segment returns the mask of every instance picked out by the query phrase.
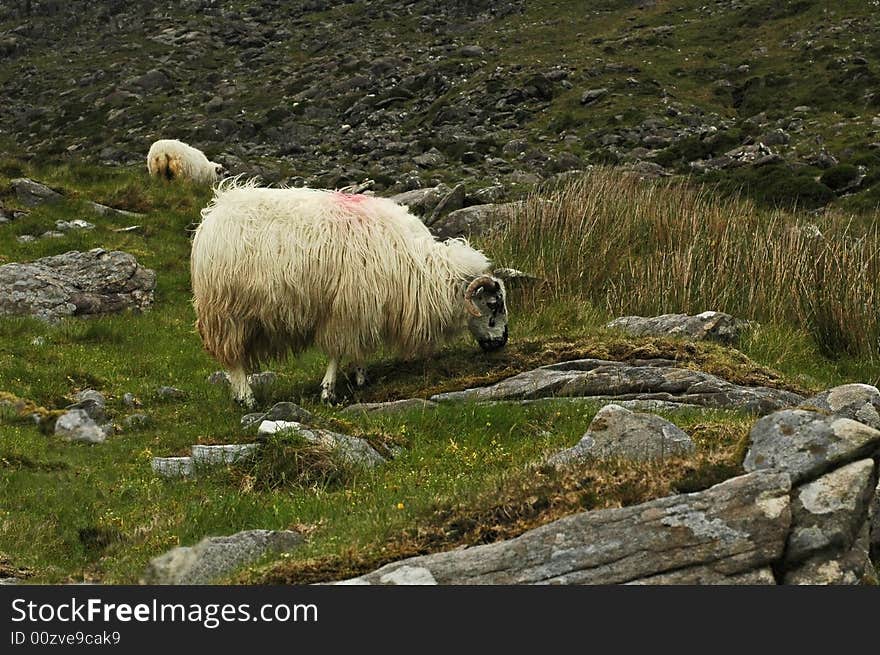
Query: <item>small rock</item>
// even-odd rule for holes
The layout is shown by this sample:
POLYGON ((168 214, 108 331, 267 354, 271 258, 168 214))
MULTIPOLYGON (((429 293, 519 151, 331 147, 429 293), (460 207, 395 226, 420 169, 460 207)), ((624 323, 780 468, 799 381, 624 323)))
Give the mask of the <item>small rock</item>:
POLYGON ((631 411, 617 404, 609 404, 599 410, 579 443, 572 447, 557 453, 547 460, 550 466, 563 466, 589 458, 606 459, 622 458, 637 461, 661 460, 669 457, 684 456, 693 452, 695 447, 691 438, 675 425, 656 415, 631 411))
POLYGON ((485 54, 485 50, 481 47, 477 45, 467 45, 459 49, 459 53, 462 57, 473 58, 482 58, 485 54))
POLYGON ((128 407, 137 407, 141 406, 141 402, 130 392, 126 392, 123 396, 122 400, 124 405, 128 407))
POLYGON ((135 413, 137 414, 132 414, 126 417, 123 422, 126 427, 131 428, 140 428, 148 426, 152 421, 148 415, 141 413, 135 413))
POLYGON ((77 441, 91 443, 101 443, 106 440, 107 434, 89 415, 84 409, 71 409, 57 419, 55 426, 55 434, 69 441, 77 441))
POLYGON ((460 209, 463 206, 465 198, 465 186, 462 184, 458 184, 445 196, 441 199, 432 212, 425 220, 426 225, 431 225, 441 216, 460 209))
POLYGON ((176 477, 184 477, 192 475, 192 461, 190 457, 153 457, 151 464, 152 468, 155 473, 163 477, 173 478, 176 477))
POLYGON ((413 157, 413 162, 423 168, 436 168, 440 166, 445 162, 445 158, 441 152, 435 148, 431 148, 430 150, 422 154, 413 157))
POLYGON ((601 98, 605 96, 608 92, 608 88, 599 88, 585 91, 581 98, 581 104, 586 105, 592 104, 601 98))
POLYGON ((67 221, 60 220, 56 221, 56 229, 62 232, 73 230, 91 230, 95 228, 94 224, 84 220, 78 219, 67 221))
POLYGON ((179 399, 186 398, 187 395, 185 391, 171 386, 162 386, 157 389, 155 394, 157 398, 164 400, 179 399))

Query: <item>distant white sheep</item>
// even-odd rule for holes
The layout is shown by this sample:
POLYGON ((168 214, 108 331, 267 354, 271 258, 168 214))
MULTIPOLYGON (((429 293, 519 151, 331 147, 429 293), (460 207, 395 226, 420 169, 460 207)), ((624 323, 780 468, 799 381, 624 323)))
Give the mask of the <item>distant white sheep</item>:
POLYGON ((208 160, 203 152, 183 142, 172 139, 161 139, 151 145, 147 158, 147 167, 150 174, 170 180, 181 178, 190 179, 198 183, 212 184, 217 181, 225 171, 222 165, 208 160))
POLYGON ((207 351, 229 370, 234 399, 252 408, 255 401, 246 374, 267 359, 300 352, 315 345, 331 359, 322 383, 322 401, 334 402, 337 370, 341 360, 350 359, 356 364, 356 385, 365 384, 364 358, 384 344, 406 356, 425 352, 467 326, 484 351, 498 349, 507 343, 507 314, 503 282, 489 274, 489 259, 459 238, 439 243, 417 217, 389 199, 304 188, 270 189, 230 180, 220 183, 193 238, 191 269, 197 328, 207 351))

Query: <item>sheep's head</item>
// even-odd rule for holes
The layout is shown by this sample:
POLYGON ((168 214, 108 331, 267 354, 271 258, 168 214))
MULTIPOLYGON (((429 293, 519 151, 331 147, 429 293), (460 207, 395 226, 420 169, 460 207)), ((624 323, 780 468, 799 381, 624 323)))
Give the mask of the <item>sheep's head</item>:
POLYGON ((468 286, 464 295, 465 308, 469 315, 468 324, 469 330, 483 350, 490 351, 499 349, 506 345, 508 338, 508 317, 506 305, 506 294, 503 283, 500 279, 487 275, 483 275, 474 279, 468 286))
POLYGON ((211 162, 212 168, 213 166, 214 174, 216 179, 220 179, 226 176, 227 172, 226 168, 220 163, 211 162))

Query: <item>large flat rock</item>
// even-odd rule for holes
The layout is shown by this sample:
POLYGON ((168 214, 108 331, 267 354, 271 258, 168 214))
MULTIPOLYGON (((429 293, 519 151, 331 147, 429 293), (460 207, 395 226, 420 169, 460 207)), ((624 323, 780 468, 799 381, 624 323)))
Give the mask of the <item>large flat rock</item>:
POLYGON ((490 386, 434 395, 431 399, 435 402, 521 400, 549 397, 600 397, 617 400, 655 400, 691 404, 716 408, 737 409, 764 414, 786 407, 794 406, 803 400, 802 396, 788 391, 763 387, 748 387, 734 384, 708 373, 670 366, 637 365, 597 359, 581 359, 545 366, 513 376, 490 386))
POLYGON ((119 251, 108 251, 98 248, 86 252, 72 251, 59 255, 39 259, 29 263, 11 263, 0 267, 0 315, 30 315, 49 321, 55 321, 67 316, 87 314, 112 314, 128 309, 143 310, 152 303, 156 280, 155 271, 140 266, 133 255, 119 251))
POLYGON ((607 324, 608 328, 621 330, 636 337, 649 335, 679 337, 691 340, 711 340, 727 344, 736 344, 749 323, 722 312, 707 311, 696 315, 678 314, 667 314, 649 317, 637 316, 626 316, 617 318, 607 324))
POLYGON ((506 541, 400 560, 361 577, 342 581, 346 584, 604 584, 633 582, 694 567, 695 577, 732 578, 764 569, 782 555, 791 519, 789 505, 790 478, 784 473, 763 471, 734 478, 701 492, 672 496, 625 508, 587 512, 560 519, 506 541))

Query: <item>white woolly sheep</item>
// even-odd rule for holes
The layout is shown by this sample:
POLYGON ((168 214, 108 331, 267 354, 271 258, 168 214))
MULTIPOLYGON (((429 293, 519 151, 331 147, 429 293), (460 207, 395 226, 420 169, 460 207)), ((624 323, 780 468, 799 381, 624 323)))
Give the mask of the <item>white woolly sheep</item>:
POLYGON ((187 178, 199 183, 211 184, 217 181, 225 171, 222 165, 208 160, 203 152, 183 142, 172 139, 161 139, 151 145, 147 158, 147 166, 149 174, 170 180, 180 178, 187 178))
POLYGON ((503 281, 489 275, 490 261, 461 238, 438 242, 418 218, 389 199, 304 188, 270 189, 230 180, 221 183, 203 214, 192 243, 191 268, 197 329, 207 351, 228 369, 234 398, 249 408, 255 405, 246 374, 267 359, 317 346, 330 358, 321 386, 322 401, 335 402, 335 384, 339 363, 348 358, 356 364, 355 384, 365 384, 364 358, 384 344, 407 356, 424 353, 467 326, 482 348, 489 351, 505 346, 508 335, 503 281))

